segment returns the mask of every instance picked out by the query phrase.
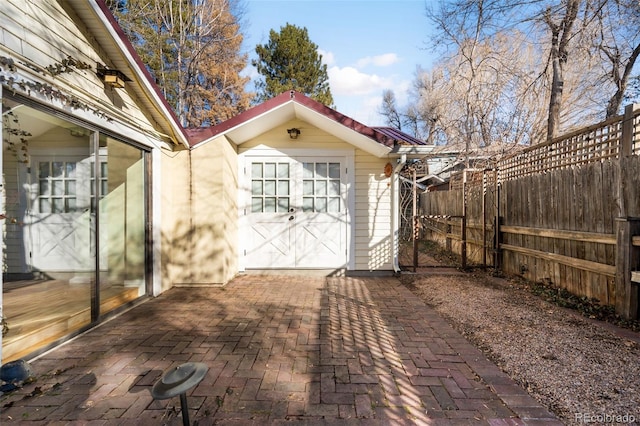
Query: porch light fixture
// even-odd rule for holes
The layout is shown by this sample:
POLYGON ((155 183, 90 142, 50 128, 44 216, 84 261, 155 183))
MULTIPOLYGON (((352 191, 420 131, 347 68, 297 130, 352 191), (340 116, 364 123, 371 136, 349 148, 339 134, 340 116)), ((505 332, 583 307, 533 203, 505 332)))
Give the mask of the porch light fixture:
POLYGON ((290 128, 292 129, 287 129, 287 133, 288 133, 290 138, 293 139, 297 139, 301 132, 300 131, 298 128, 290 128))
POLYGON ((112 87, 117 88, 124 88, 126 82, 131 80, 124 75, 121 71, 114 69, 107 69, 105 66, 98 64, 96 73, 101 79, 104 83, 112 87))

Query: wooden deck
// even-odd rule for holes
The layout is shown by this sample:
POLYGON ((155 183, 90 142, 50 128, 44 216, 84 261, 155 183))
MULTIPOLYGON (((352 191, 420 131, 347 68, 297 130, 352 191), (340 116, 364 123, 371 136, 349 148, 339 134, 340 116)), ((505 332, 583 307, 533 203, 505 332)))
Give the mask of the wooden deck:
MULTIPOLYGON (((91 301, 90 284, 72 284, 64 280, 42 280, 40 281, 25 281, 6 283, 3 294, 3 303, 4 315, 10 331, 3 337, 2 350, 2 363, 4 363, 21 358, 89 324, 91 320, 90 305, 91 301)), ((104 313, 135 299, 140 295, 137 287, 110 286, 101 290, 101 312, 104 313)))

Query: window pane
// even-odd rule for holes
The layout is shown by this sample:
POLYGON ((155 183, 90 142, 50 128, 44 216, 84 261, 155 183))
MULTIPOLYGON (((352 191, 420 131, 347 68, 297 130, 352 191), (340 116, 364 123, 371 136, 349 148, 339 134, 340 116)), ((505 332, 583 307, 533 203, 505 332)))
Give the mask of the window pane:
POLYGON ((50 201, 47 199, 40 199, 39 202, 39 212, 42 213, 51 213, 51 208, 50 201))
POLYGON ((328 190, 329 195, 340 195, 340 181, 338 180, 333 180, 329 182, 329 186, 328 190))
POLYGON ((314 182, 309 180, 305 180, 304 182, 303 180, 303 195, 314 195, 314 182))
POLYGON ((289 178, 289 164, 285 163, 280 163, 282 164, 278 164, 278 178, 289 178))
POLYGON ((314 174, 314 163, 303 163, 303 178, 312 178, 314 174))
POLYGON ((276 181, 272 180, 268 181, 264 181, 264 194, 267 195, 276 195, 276 181))
POLYGON ((276 164, 274 163, 266 163, 264 166, 264 177, 267 178, 275 178, 276 176, 276 164))
POLYGON ((52 201, 52 209, 53 213, 63 213, 64 211, 64 199, 60 198, 53 198, 52 201))
POLYGON ((64 169, 63 166, 63 162, 52 162, 52 176, 55 177, 59 177, 63 176, 64 169))
POLYGON ((52 182, 53 190, 53 195, 63 195, 65 194, 64 189, 64 181, 54 181, 52 182))
POLYGON ((49 163, 47 162, 39 162, 39 178, 45 178, 49 177, 49 163))
POLYGON ((65 182, 66 188, 66 192, 65 190, 66 195, 76 195, 76 184, 75 180, 69 180, 65 182))
POLYGON ((39 195, 50 195, 49 183, 45 180, 40 180, 39 183, 39 195))
POLYGON ((263 195, 263 184, 261 180, 256 180, 252 181, 252 195, 263 195))
POLYGON ((315 212, 319 212, 322 213, 327 212, 327 198, 323 197, 317 197, 315 201, 315 212))
POLYGON ((340 163, 329 163, 329 178, 334 179, 339 179, 340 177, 340 163))
POLYGON ((253 178, 262 178, 263 176, 263 165, 260 163, 252 163, 251 170, 252 179, 253 178))
POLYGON ((76 199, 74 198, 68 198, 67 201, 67 211, 70 212, 76 211, 76 199))
MULTIPOLYGON (((145 180, 146 171, 144 151, 113 139, 104 135, 100 135, 100 147, 92 165, 97 177, 90 184, 96 196, 89 201, 84 196, 88 189, 81 190, 81 186, 85 186, 89 184, 77 180, 77 210, 82 211, 97 207, 102 214, 99 218, 100 228, 97 234, 99 251, 95 255, 100 266, 100 278, 101 282, 100 291, 100 300, 107 300, 113 297, 111 292, 118 288, 118 292, 137 289, 137 295, 146 294, 146 251, 145 247, 147 224, 147 194, 145 180), (119 290, 124 285, 125 289, 119 290)), ((127 301, 119 292, 120 301, 110 304, 103 304, 100 309, 101 314, 111 310, 127 301)), ((78 175, 82 171, 79 162, 78 175)))
POLYGON ((254 197, 252 198, 252 202, 251 211, 254 213, 258 213, 262 212, 262 198, 260 197, 254 197))
POLYGON ((74 162, 67 162, 66 165, 66 177, 73 178, 75 178, 76 174, 76 163, 74 162))
POLYGON ((278 184, 278 195, 289 195, 289 181, 279 181, 278 184))
POLYGON ((315 195, 326 195, 327 193, 327 182, 323 180, 319 181, 316 181, 315 195))
POLYGON ((329 197, 328 211, 333 213, 340 212, 340 198, 338 197, 331 197, 330 199, 329 197))
POLYGON ((316 163, 316 176, 319 177, 327 177, 327 164, 325 163, 316 163))
POLYGON ((289 210, 289 198, 287 197, 279 197, 278 200, 278 212, 288 212, 289 210))
POLYGON ((264 212, 276 212, 276 198, 274 197, 264 198, 264 212))
POLYGON ((313 205, 314 199, 311 197, 304 197, 303 200, 303 212, 313 212, 313 205))

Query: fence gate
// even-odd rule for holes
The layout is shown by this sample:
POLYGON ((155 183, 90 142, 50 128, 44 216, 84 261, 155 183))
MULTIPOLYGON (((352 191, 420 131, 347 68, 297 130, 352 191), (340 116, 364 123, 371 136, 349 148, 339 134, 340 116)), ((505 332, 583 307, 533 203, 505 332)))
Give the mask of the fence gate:
POLYGON ((497 249, 499 245, 497 230, 499 198, 499 190, 496 170, 478 170, 468 169, 451 178, 449 190, 423 193, 420 199, 420 221, 423 238, 435 241, 448 250, 459 255, 462 268, 472 264, 487 267, 496 267, 498 262, 497 249))

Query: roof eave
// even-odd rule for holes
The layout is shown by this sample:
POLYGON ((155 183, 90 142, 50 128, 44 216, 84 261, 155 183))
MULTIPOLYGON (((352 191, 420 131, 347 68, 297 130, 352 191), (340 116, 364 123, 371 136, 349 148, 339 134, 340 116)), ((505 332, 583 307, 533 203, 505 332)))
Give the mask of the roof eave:
POLYGON ((423 157, 433 153, 435 148, 435 145, 396 145, 390 150, 389 155, 393 157, 399 157, 405 155, 409 158, 414 158, 423 157))
POLYGON ((175 114, 164 97, 160 94, 158 86, 152 82, 152 78, 133 47, 109 10, 106 4, 103 0, 89 0, 88 2, 93 12, 103 24, 113 42, 119 49, 127 63, 127 65, 135 74, 132 79, 136 82, 146 98, 150 99, 158 110, 164 117, 170 128, 174 141, 188 148, 189 146, 188 137, 184 129, 180 124, 175 114))
POLYGON ((315 126, 340 139, 345 141, 370 154, 380 158, 385 157, 391 152, 391 148, 373 139, 353 128, 336 121, 329 117, 307 106, 300 103, 295 103, 296 118, 301 119, 315 126))
POLYGON ((332 114, 327 115, 328 108, 324 107, 320 108, 315 101, 310 101, 305 97, 296 97, 295 94, 286 93, 273 98, 258 106, 256 110, 248 110, 231 119, 200 134, 200 142, 195 146, 200 146, 220 137, 224 136, 236 145, 240 145, 278 126, 295 119, 300 119, 354 146, 379 158, 386 157, 391 152, 391 147, 385 145, 363 133, 362 129, 368 130, 373 135, 382 136, 376 134, 374 130, 336 112, 332 114), (333 117, 337 115, 343 120, 338 121, 333 117))

